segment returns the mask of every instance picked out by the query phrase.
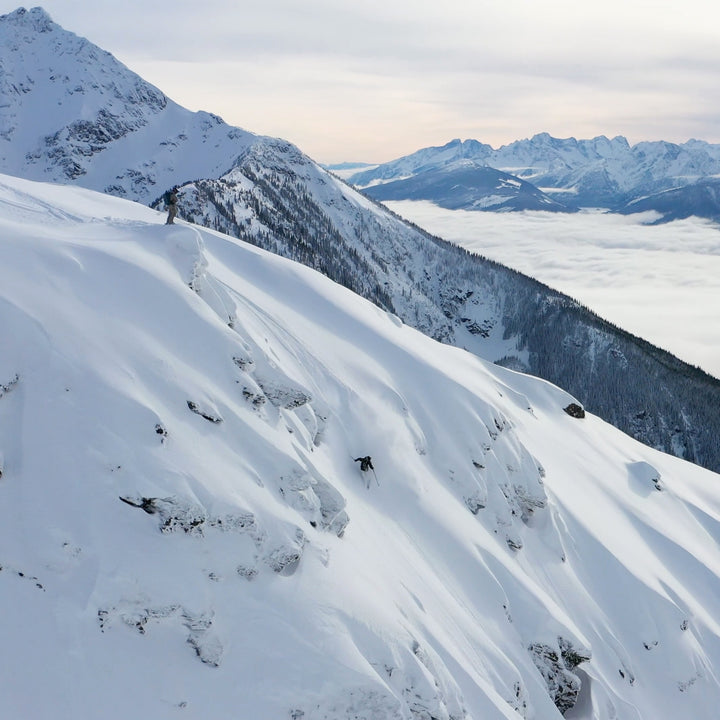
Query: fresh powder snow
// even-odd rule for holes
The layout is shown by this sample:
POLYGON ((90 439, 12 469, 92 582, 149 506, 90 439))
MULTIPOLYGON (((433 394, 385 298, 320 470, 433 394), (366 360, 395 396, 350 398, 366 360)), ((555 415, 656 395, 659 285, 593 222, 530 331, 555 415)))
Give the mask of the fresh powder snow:
POLYGON ((182 222, 167 227, 164 213, 91 191, 0 176, 0 629, 0 718, 283 718, 297 720, 560 719, 715 718, 720 697, 720 555, 720 479, 718 475, 640 444, 580 408, 575 398, 547 382, 487 363, 464 351, 434 341, 312 270, 215 232, 182 222), (368 478, 353 459, 370 454, 377 476, 368 478))

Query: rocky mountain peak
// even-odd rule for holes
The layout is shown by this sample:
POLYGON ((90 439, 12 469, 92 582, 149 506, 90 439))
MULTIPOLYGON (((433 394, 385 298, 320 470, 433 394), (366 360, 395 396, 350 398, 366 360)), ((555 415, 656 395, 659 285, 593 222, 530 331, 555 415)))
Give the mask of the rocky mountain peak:
POLYGON ((22 28, 26 28, 35 32, 49 32, 59 28, 52 20, 49 14, 42 7, 35 7, 29 10, 23 7, 21 7, 10 13, 0 16, 0 24, 6 24, 22 28))
POLYGON ((51 182, 74 182, 85 187, 149 203, 171 186, 197 177, 217 177, 228 170, 234 158, 238 157, 256 136, 225 124, 218 116, 203 112, 194 113, 173 103, 164 93, 137 75, 108 52, 54 23, 41 7, 29 11, 22 8, 0 18, 0 92, 4 100, 0 112, 0 172, 51 182))

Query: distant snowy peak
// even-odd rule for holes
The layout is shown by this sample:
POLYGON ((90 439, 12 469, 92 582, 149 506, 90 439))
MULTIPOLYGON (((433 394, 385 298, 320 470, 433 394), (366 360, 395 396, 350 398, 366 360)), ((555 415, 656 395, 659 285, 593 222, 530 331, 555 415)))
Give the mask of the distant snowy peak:
POLYGON ((220 177, 258 136, 228 125, 212 113, 188 111, 167 98, 165 94, 89 41, 59 27, 40 7, 29 11, 21 9, 0 18, 0 87, 4 101, 0 110, 0 171, 33 179, 72 183, 148 203, 174 184, 199 177, 220 177))
POLYGON ((488 166, 518 175, 531 177, 540 171, 546 172, 553 168, 569 169, 588 162, 618 155, 630 147, 624 137, 609 139, 602 135, 591 140, 561 139, 555 138, 547 133, 539 133, 528 139, 522 140, 494 149, 489 145, 470 139, 463 141, 456 139, 442 146, 424 148, 409 155, 381 165, 364 173, 359 173, 350 178, 354 185, 362 186, 369 185, 380 180, 394 179, 444 167, 461 158, 483 161, 488 166))
POLYGON ((707 178, 691 185, 667 190, 632 201, 618 211, 624 214, 630 214, 651 211, 659 213, 659 217, 654 224, 664 223, 693 216, 706 218, 716 222, 720 222, 720 178, 707 178))
POLYGON ((552 137, 547 133, 540 133, 527 140, 517 141, 493 151, 490 164, 543 184, 540 179, 556 175, 561 177, 576 170, 622 157, 630 149, 627 140, 623 137, 616 137, 611 140, 604 136, 600 136, 587 140, 577 140, 573 138, 561 139, 552 137))
POLYGON ((401 178, 365 188, 365 193, 379 200, 430 200, 442 207, 453 209, 500 211, 543 210, 564 213, 569 209, 539 190, 533 185, 517 177, 476 162, 464 159, 457 160, 442 167, 422 172, 405 179, 401 178))
POLYGON ((556 199, 564 202, 571 200, 576 207, 590 206, 619 207, 635 198, 673 187, 687 185, 720 173, 720 146, 697 140, 676 144, 663 141, 638 143, 632 147, 622 135, 612 138, 601 136, 590 139, 556 138, 547 133, 539 133, 528 139, 519 140, 496 149, 473 140, 455 140, 441 147, 430 147, 350 177, 349 181, 361 188, 445 168, 460 157, 469 157, 490 167, 510 173, 530 182, 546 193, 556 193, 556 199))
MULTIPOLYGON (((443 146, 423 149, 396 161, 349 176, 349 181, 361 188, 370 196, 380 200, 426 199, 449 209, 460 209, 494 211, 542 210, 565 213, 569 208, 558 199, 551 198, 529 182, 515 175, 513 168, 500 169, 492 162, 493 148, 477 141, 455 139, 443 146)), ((525 167, 522 172, 532 175, 525 167)))
POLYGON ((504 152, 512 153, 529 149, 545 151, 549 149, 557 153, 566 155, 571 160, 578 157, 583 157, 593 159, 606 158, 628 151, 630 146, 626 138, 622 136, 617 136, 611 139, 603 135, 590 139, 556 138, 544 131, 535 135, 528 140, 519 140, 502 147, 496 152, 504 152))
POLYGON ((455 139, 442 146, 425 148, 397 160, 382 164, 355 174, 349 178, 353 184, 362 187, 388 180, 411 176, 429 170, 449 166, 460 160, 482 161, 492 153, 492 147, 474 140, 465 140, 455 139))

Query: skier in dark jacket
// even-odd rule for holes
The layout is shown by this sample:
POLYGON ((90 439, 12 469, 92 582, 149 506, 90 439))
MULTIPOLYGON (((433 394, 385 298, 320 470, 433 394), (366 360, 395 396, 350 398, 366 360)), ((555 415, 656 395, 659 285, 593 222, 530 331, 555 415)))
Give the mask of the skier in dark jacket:
POLYGON ((361 463, 360 467, 361 471, 375 470, 370 456, 366 456, 354 459, 354 462, 359 462, 361 463))
POLYGON ((174 187, 170 193, 166 203, 168 208, 168 216, 165 224, 174 224, 174 219, 177 213, 178 197, 178 188, 174 187))

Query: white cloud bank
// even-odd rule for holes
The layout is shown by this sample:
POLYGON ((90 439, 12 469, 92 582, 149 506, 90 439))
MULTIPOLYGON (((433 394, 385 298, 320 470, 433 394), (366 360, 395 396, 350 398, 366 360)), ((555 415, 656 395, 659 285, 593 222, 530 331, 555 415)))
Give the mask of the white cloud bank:
POLYGON ((720 230, 716 225, 694 218, 657 226, 642 225, 648 216, 623 216, 592 212, 571 215, 529 212, 504 214, 445 210, 425 201, 386 202, 391 209, 436 235, 525 273, 573 297, 606 319, 718 377, 720 372, 720 230))

